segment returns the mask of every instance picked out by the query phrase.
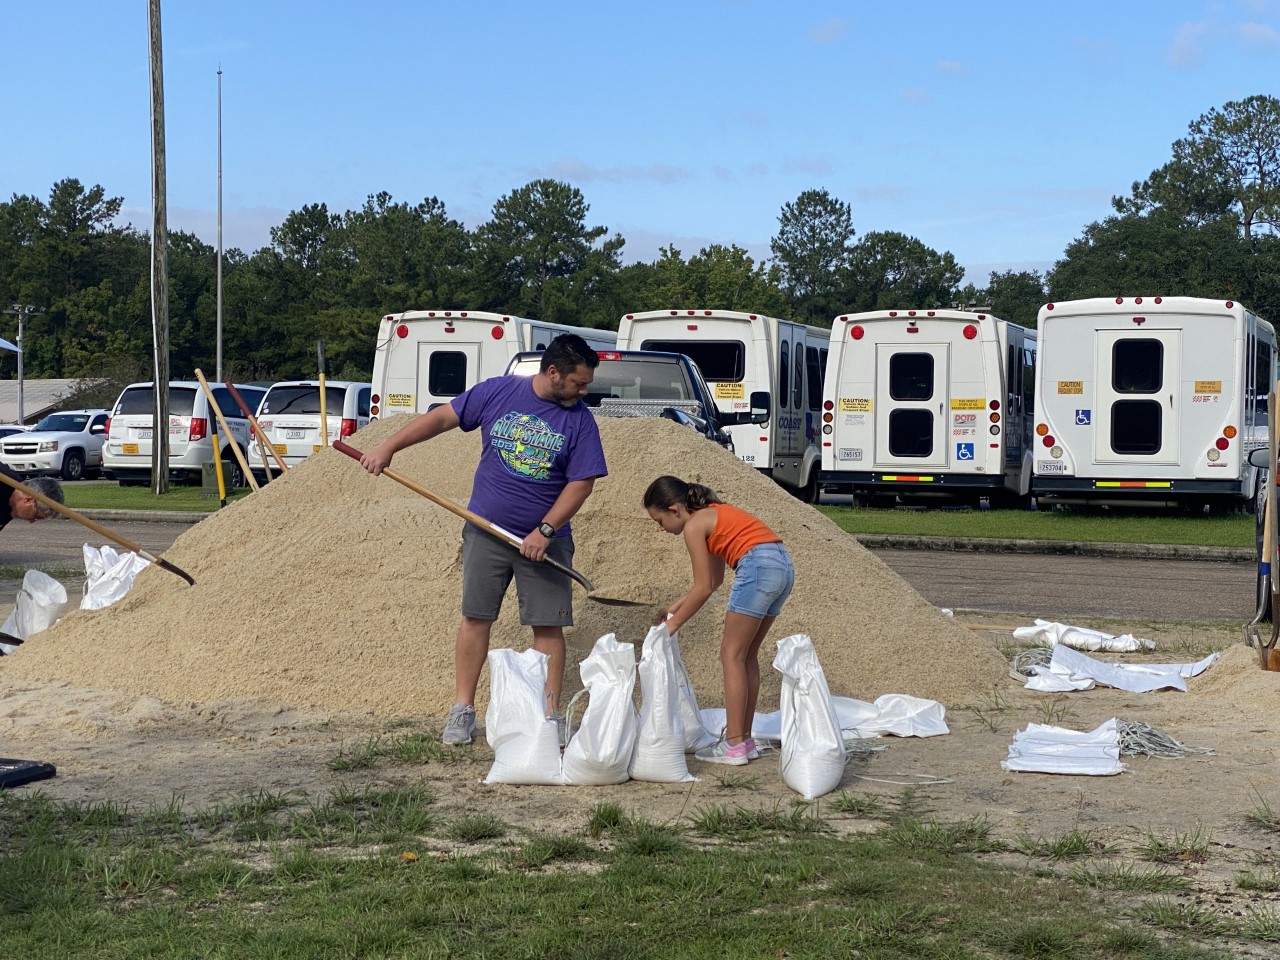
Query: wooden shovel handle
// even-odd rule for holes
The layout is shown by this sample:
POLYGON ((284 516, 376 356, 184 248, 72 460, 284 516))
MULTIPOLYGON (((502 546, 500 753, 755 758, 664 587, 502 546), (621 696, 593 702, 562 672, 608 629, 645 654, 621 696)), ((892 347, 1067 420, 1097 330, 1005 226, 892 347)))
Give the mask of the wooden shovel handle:
MULTIPOLYGON (((523 542, 519 537, 464 507, 433 492, 389 468, 383 468, 382 474, 507 543, 518 550, 523 542)), ((543 561, 580 584, 590 593, 594 588, 590 581, 575 570, 545 555, 543 561)), ((343 441, 337 440, 332 445, 335 450, 359 461, 363 454, 343 441)))
MULTIPOLYGON (((258 423, 253 412, 248 406, 231 381, 225 381, 224 386, 247 418, 254 430, 260 446, 260 450, 264 452, 268 450, 277 462, 282 473, 287 472, 289 468, 273 445, 266 443, 262 429, 258 423)), ((264 469, 267 465, 264 456, 264 469)))
POLYGON ((175 565, 143 549, 137 544, 114 533, 105 527, 79 514, 73 510, 11 478, 0 471, 0 481, 40 502, 58 513, 83 525, 104 537, 158 565, 185 580, 192 586, 195 582, 193 578, 175 565))

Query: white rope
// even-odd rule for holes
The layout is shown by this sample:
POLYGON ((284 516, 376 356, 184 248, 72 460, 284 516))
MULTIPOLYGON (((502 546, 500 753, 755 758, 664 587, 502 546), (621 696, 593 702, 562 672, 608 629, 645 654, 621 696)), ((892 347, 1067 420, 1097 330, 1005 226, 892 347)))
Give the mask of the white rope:
POLYGON ((1214 749, 1207 747, 1191 747, 1141 721, 1116 720, 1120 744, 1120 754, 1125 755, 1142 755, 1161 758, 1183 758, 1196 755, 1214 755, 1214 749))

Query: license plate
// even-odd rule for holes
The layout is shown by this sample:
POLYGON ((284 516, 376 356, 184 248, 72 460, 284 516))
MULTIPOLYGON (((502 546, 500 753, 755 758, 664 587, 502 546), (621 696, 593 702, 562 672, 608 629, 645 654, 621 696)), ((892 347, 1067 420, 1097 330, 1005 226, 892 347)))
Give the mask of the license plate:
POLYGON ((282 444, 272 444, 273 449, 279 454, 283 456, 288 453, 287 445, 282 444))
POLYGON ((124 455, 139 455, 139 446, 135 443, 124 443, 122 446, 122 451, 124 455))
POLYGON ((148 428, 144 429, 138 429, 136 432, 137 439, 144 440, 148 440, 152 439, 152 429, 148 428))
POLYGON ((285 440, 297 440, 305 438, 306 432, 304 429, 286 429, 285 434, 285 440))

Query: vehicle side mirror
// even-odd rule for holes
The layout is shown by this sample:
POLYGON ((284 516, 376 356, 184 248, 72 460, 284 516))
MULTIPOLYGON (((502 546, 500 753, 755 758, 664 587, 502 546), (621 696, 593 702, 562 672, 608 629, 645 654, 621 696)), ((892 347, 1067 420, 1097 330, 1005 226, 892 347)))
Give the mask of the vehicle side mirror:
POLYGON ((90 434, 101 434, 106 432, 106 428, 105 424, 93 424, 90 428, 90 434))
POLYGON ((1269 448, 1265 447, 1253 449, 1248 455, 1247 461, 1250 465, 1261 469, 1267 470, 1271 469, 1269 448))
POLYGON ((771 411, 771 394, 767 391, 752 391, 750 398, 750 418, 748 422, 755 424, 762 424, 769 419, 771 411))

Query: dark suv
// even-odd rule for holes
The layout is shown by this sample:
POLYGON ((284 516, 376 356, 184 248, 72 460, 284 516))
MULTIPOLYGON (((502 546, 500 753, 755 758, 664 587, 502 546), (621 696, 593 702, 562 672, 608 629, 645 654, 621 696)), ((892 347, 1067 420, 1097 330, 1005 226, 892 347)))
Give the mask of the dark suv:
MULTIPOLYGON (((751 412, 728 414, 717 410, 713 395, 696 364, 687 355, 653 351, 599 351, 600 362, 584 401, 599 416, 661 416, 690 427, 709 439, 732 451, 732 441, 725 427, 742 423, 762 423, 769 416, 769 394, 762 391, 751 394, 751 412)), ((516 354, 508 367, 507 374, 530 376, 538 371, 542 354, 538 351, 516 354)))

